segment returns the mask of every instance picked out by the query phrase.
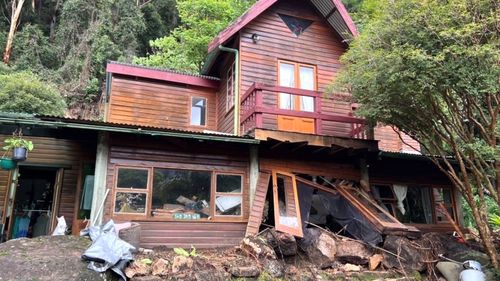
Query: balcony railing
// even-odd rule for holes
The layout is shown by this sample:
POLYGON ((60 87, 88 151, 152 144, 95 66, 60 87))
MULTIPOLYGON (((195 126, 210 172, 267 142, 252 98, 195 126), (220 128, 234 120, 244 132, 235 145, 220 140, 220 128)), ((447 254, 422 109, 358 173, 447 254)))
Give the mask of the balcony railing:
POLYGON ((347 104, 344 100, 343 114, 336 114, 336 105, 343 102, 333 95, 329 96, 320 92, 279 86, 271 86, 254 83, 241 98, 241 132, 246 133, 256 128, 282 130, 279 126, 279 118, 297 118, 297 120, 311 123, 314 122, 312 131, 307 132, 312 134, 363 139, 369 139, 373 138, 368 131, 368 127, 364 119, 355 117, 349 115, 350 110, 350 106, 344 106, 347 104), (280 93, 286 93, 298 98, 303 97, 309 97, 309 101, 313 100, 314 109, 313 112, 297 110, 284 109, 280 108, 279 103, 280 93))

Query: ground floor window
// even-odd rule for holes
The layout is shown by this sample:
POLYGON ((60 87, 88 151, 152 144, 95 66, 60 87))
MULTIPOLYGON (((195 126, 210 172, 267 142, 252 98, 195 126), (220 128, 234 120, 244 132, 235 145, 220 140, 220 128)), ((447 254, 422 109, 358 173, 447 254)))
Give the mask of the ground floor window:
POLYGON ((456 220, 456 213, 452 189, 448 187, 434 187, 413 185, 395 184, 389 184, 383 185, 379 184, 372 186, 372 191, 378 204, 393 214, 403 223, 416 224, 429 224, 450 223, 447 214, 453 219, 456 220))
POLYGON ((138 215, 153 218, 168 220, 211 220, 215 218, 241 218, 243 210, 243 184, 244 180, 243 173, 222 172, 215 170, 197 170, 149 167, 147 168, 117 167, 116 180, 114 199, 114 215, 138 215))

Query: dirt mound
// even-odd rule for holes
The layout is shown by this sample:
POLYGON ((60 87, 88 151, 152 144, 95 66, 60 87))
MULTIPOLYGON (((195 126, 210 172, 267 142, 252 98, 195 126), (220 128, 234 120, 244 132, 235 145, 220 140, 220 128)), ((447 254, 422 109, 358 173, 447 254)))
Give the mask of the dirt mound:
POLYGON ((90 239, 85 237, 67 236, 44 236, 31 239, 26 238, 11 240, 0 245, 0 281, 14 280, 18 281, 31 280, 43 281, 62 280, 74 280, 85 281, 104 280, 103 276, 86 268, 87 263, 81 260, 82 253, 88 248, 91 243, 90 239))

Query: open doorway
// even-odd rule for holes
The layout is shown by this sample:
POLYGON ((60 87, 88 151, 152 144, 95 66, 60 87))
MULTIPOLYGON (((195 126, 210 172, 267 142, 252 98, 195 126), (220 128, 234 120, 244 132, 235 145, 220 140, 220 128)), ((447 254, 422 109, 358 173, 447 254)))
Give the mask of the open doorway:
POLYGON ((9 234, 10 239, 25 237, 31 238, 50 234, 55 216, 53 215, 56 207, 59 195, 58 183, 60 180, 60 169, 56 168, 25 166, 20 166, 19 171, 18 184, 15 193, 14 202, 9 234))

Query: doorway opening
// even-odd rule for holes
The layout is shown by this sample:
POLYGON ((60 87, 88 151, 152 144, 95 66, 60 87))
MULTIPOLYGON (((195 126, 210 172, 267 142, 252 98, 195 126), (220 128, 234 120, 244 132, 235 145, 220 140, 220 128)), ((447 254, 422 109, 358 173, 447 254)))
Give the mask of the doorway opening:
POLYGON ((25 237, 31 238, 50 234, 52 228, 54 208, 58 197, 58 190, 56 187, 58 184, 58 173, 60 169, 56 168, 25 166, 19 166, 19 172, 18 183, 15 195, 10 231, 9 235, 10 239, 25 237))

